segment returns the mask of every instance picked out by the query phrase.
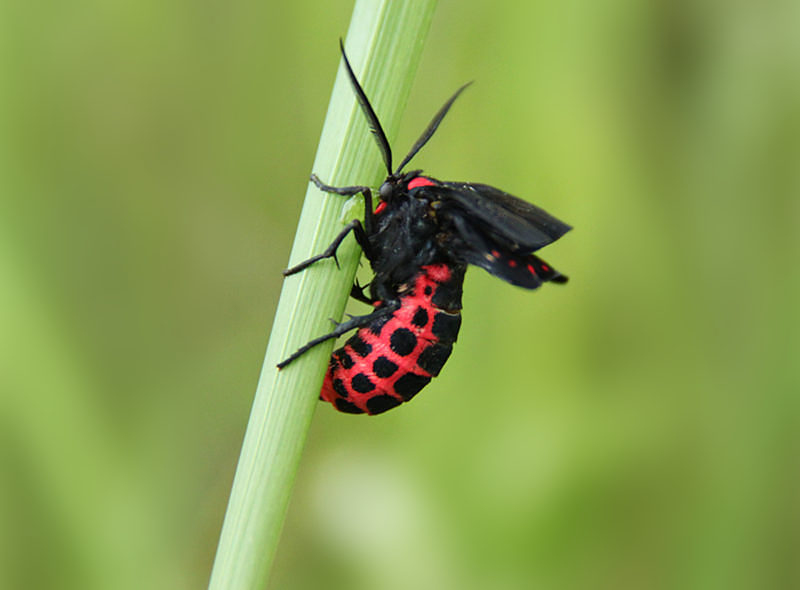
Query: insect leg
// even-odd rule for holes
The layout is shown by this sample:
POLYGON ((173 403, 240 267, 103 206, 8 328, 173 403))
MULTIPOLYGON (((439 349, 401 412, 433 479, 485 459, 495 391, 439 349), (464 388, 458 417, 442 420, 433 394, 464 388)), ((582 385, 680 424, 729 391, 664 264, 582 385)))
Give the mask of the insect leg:
POLYGON ((336 252, 341 243, 350 231, 353 231, 355 238, 369 259, 371 255, 371 247, 368 239, 360 220, 355 219, 348 223, 345 227, 334 239, 328 248, 322 253, 312 257, 288 269, 284 270, 282 274, 286 276, 294 274, 303 270, 317 261, 327 258, 334 258, 338 268, 339 264, 336 256, 336 252))
POLYGON ((369 187, 363 186, 359 186, 335 187, 325 184, 318 178, 316 174, 311 174, 310 179, 319 189, 325 192, 346 196, 350 196, 370 190, 369 187))
POLYGON ((361 302, 365 303, 369 305, 373 305, 377 300, 365 294, 365 286, 361 286, 356 279, 356 283, 352 286, 350 296, 354 299, 361 302))
POLYGON ((344 322, 337 324, 333 331, 310 341, 277 365, 280 370, 309 350, 315 346, 330 339, 336 338, 354 329, 362 327, 370 323, 375 320, 391 314, 396 310, 397 305, 386 305, 368 314, 360 316, 354 316, 344 322))
POLYGON ((323 183, 315 174, 311 174, 310 179, 321 191, 344 196, 352 196, 359 193, 363 194, 365 201, 365 215, 364 224, 367 235, 372 235, 373 221, 373 214, 372 197, 370 188, 365 186, 334 187, 323 183))

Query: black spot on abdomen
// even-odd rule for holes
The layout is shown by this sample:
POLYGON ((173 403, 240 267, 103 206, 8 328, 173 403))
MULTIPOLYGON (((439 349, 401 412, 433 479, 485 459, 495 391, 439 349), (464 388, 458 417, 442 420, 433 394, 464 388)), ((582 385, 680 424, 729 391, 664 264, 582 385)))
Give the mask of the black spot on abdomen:
POLYGON ((411 331, 405 328, 398 328, 391 334, 390 341, 390 346, 392 351, 401 356, 406 356, 412 353, 417 344, 417 338, 411 331))
POLYGON ((393 396, 384 394, 385 395, 377 395, 367 400, 367 408, 370 414, 378 414, 384 412, 401 404, 402 401, 393 396))
POLYGON ((359 373, 352 378, 351 383, 353 390, 359 393, 368 393, 374 390, 375 386, 372 382, 367 376, 362 373, 359 373))
POLYGON ((332 356, 334 359, 338 360, 342 367, 346 369, 349 369, 354 366, 354 362, 351 357, 344 349, 345 348, 341 348, 334 352, 332 356))
POLYGON ((461 317, 460 313, 450 314, 443 312, 438 312, 434 318, 432 329, 433 334, 439 339, 442 344, 448 344, 456 341, 461 322, 461 317))
POLYGON ((372 350, 372 346, 361 338, 358 334, 356 334, 350 338, 347 343, 353 351, 359 356, 363 358, 367 356, 372 350))
POLYGON ((398 365, 384 356, 381 356, 373 362, 373 370, 376 376, 380 378, 385 378, 394 374, 398 370, 398 365))
POLYGON ((332 388, 337 394, 343 398, 349 398, 349 393, 342 380, 338 378, 334 378, 332 381, 332 388))
POLYGON ((412 398, 431 381, 431 377, 419 375, 414 373, 407 373, 399 378, 395 383, 394 388, 396 393, 402 397, 406 402, 412 398))
POLYGON ((426 310, 422 307, 418 307, 412 319, 412 324, 420 328, 425 326, 428 322, 428 314, 426 310))
POLYGON ((437 376, 452 352, 452 344, 447 344, 434 343, 423 350, 418 359, 417 363, 420 368, 434 376, 437 376))
POLYGON ((364 413, 364 411, 356 406, 356 405, 342 398, 338 398, 334 400, 335 407, 340 411, 346 413, 357 414, 364 413))

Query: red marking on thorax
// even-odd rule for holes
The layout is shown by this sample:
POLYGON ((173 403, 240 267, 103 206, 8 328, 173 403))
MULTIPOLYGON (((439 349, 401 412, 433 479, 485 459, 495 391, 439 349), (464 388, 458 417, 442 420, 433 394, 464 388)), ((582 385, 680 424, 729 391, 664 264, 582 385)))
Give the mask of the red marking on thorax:
POLYGON ((379 214, 386 208, 387 204, 385 201, 381 201, 378 205, 374 212, 375 216, 379 214))
POLYGON ((425 177, 421 176, 417 176, 409 182, 407 188, 411 190, 418 187, 425 186, 432 186, 436 183, 425 177))
POLYGON ((435 265, 432 265, 425 267, 426 273, 418 278, 418 282, 417 291, 422 290, 427 285, 431 283, 425 279, 429 279, 436 283, 443 283, 448 281, 451 276, 450 268, 444 264, 439 264, 435 265))

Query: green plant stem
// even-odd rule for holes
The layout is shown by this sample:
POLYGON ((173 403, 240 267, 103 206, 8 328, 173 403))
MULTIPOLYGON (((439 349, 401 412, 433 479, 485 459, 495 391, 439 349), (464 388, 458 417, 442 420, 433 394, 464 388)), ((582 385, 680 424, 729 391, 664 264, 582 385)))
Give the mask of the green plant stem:
MULTIPOLYGON (((341 269, 330 259, 286 279, 281 294, 224 521, 209 586, 211 590, 263 588, 269 574, 306 435, 317 400, 333 341, 318 346, 280 372, 275 364, 314 337, 331 330, 329 318, 341 318, 361 252, 350 237, 339 248, 338 257, 341 269)), ((390 138, 394 136, 410 90, 436 0, 357 0, 345 44, 349 58, 390 138)), ((323 181, 336 186, 379 183, 384 174, 378 151, 354 99, 352 90, 340 65, 313 169, 323 181)), ((309 184, 290 260, 290 266, 324 250, 345 223, 346 198, 325 194, 309 184)), ((364 211, 361 206, 351 209, 351 217, 364 211)), ((331 38, 331 51, 338 51, 336 40, 331 38)))

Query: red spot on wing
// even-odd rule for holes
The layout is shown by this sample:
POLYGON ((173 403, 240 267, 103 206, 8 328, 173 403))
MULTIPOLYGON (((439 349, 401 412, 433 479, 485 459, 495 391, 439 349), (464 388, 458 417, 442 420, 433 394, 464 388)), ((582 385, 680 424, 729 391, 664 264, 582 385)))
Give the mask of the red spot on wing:
POLYGON ((514 268, 517 266, 517 261, 513 259, 509 259, 508 263, 509 267, 514 268))
POLYGON ((411 190, 418 187, 425 186, 432 186, 436 184, 433 181, 425 177, 421 176, 417 176, 409 182, 407 188, 411 190))

